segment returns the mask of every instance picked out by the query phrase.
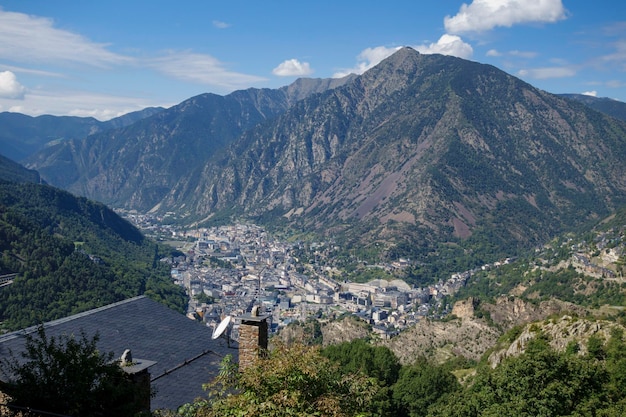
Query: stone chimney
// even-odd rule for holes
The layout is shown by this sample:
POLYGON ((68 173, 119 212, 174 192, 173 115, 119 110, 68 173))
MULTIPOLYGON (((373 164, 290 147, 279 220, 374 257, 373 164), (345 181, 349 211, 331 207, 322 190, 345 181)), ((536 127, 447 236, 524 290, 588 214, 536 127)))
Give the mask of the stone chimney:
POLYGON ((269 315, 261 316, 255 316, 256 310, 250 315, 240 316, 241 322, 239 329, 239 370, 242 371, 254 364, 255 361, 266 354, 268 346, 268 321, 269 315))
POLYGON ((143 411, 150 412, 151 406, 150 400, 151 398, 151 378, 147 368, 157 363, 156 362, 142 359, 133 359, 131 351, 127 348, 120 359, 120 366, 127 376, 138 388, 137 397, 136 399, 141 406, 143 411))

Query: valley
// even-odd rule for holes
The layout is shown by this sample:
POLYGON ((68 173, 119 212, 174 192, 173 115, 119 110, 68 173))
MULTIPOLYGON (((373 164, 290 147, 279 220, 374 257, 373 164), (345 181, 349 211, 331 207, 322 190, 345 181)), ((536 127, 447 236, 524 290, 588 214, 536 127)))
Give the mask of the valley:
MULTIPOLYGON (((472 296, 485 319, 491 314, 479 306, 494 302, 498 296, 518 296, 526 302, 542 302, 552 297, 591 308, 623 304, 621 235, 603 238, 600 243, 577 237, 573 243, 565 237, 614 214, 626 203, 626 173, 621 162, 626 154, 626 123, 601 112, 621 115, 619 104, 576 96, 556 96, 535 88, 491 66, 443 55, 425 55, 404 47, 365 73, 338 79, 302 79, 279 89, 248 89, 221 96, 205 93, 166 109, 148 109, 105 125, 74 118, 64 119, 56 139, 44 144, 48 119, 11 118, 21 132, 33 128, 29 142, 41 147, 23 160, 28 170, 8 160, 2 162, 8 179, 48 183, 111 206, 158 243, 176 241, 171 254, 152 266, 170 268, 177 288, 190 296, 187 314, 214 322, 225 315, 241 315, 257 302, 274 315, 275 330, 316 317, 327 321, 354 312, 386 339, 422 320, 447 318, 455 302, 472 296)), ((142 278, 133 278, 131 294, 148 289, 142 278)), ((154 253, 165 253, 158 245, 154 253)))
POLYGON ((247 89, 222 96, 203 94, 146 117, 130 125, 52 144, 29 156, 23 162, 51 184, 120 209, 163 216, 174 212, 178 224, 210 227, 245 219, 275 232, 317 236, 320 241, 335 241, 338 245, 388 262, 407 257, 425 264, 424 279, 441 267, 451 274, 517 255, 562 233, 606 216, 626 203, 626 174, 623 163, 626 153, 626 123, 572 99, 544 92, 494 67, 449 56, 421 54, 407 46, 361 75, 329 80, 302 79, 279 89, 247 89), (461 259, 466 254, 463 264, 450 265, 447 258, 461 259))
MULTIPOLYGON (((176 247, 179 256, 171 259, 172 279, 186 290, 189 297, 188 316, 215 328, 225 316, 237 317, 249 313, 254 305, 260 305, 262 314, 271 316, 271 332, 281 339, 307 340, 325 345, 358 338, 368 337, 390 346, 402 361, 409 361, 417 355, 428 355, 439 362, 459 356, 476 361, 495 344, 498 337, 514 327, 555 315, 570 314, 593 317, 619 317, 626 302, 626 283, 624 265, 626 257, 626 223, 620 226, 621 212, 617 216, 583 235, 568 235, 550 242, 519 258, 509 258, 445 276, 432 276, 429 285, 418 286, 406 283, 407 271, 415 267, 414 261, 403 259, 389 263, 367 263, 355 257, 342 261, 342 250, 332 241, 310 242, 281 240, 274 237, 262 228, 250 223, 195 229, 160 224, 152 215, 128 217, 151 236, 176 247), (351 322, 355 317, 361 325, 351 322)), ((234 325, 230 338, 238 339, 238 324, 234 325)))
POLYGON ((474 0, 466 2, 403 2, 386 7, 378 2, 105 2, 7 2, 0 7, 0 257, 0 416, 199 417, 247 416, 262 417, 626 417, 626 20, 619 6, 569 0, 474 0))

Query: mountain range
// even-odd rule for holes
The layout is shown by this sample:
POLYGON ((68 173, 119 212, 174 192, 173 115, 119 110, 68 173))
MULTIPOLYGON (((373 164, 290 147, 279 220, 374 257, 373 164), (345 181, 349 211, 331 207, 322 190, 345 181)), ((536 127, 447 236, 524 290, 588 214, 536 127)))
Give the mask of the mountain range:
POLYGON ((95 133, 129 125, 141 119, 160 112, 164 108, 156 107, 129 113, 113 119, 103 122, 90 117, 61 116, 43 115, 35 117, 13 112, 0 112, 0 124, 3 128, 0 134, 0 145, 3 155, 15 161, 20 161, 43 148, 58 142, 75 138, 82 138, 95 133))
POLYGON ((121 128, 56 143, 25 159, 26 167, 37 170, 48 183, 116 207, 154 213, 177 212, 180 222, 199 224, 233 218, 246 218, 296 234, 313 233, 330 237, 349 246, 367 249, 388 256, 441 257, 442 251, 453 250, 457 256, 470 250, 481 256, 496 256, 540 243, 553 235, 598 218, 626 204, 626 123, 581 103, 579 97, 563 97, 544 92, 492 66, 443 55, 424 55, 405 47, 364 74, 337 80, 301 80, 280 89, 249 89, 222 96, 203 94, 121 128))

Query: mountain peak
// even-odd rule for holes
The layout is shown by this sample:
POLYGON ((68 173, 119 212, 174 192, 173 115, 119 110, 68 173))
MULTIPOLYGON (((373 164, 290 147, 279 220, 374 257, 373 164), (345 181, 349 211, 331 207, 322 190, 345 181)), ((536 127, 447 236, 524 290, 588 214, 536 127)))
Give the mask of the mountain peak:
POLYGON ((390 56, 394 57, 394 56, 398 58, 403 59, 407 57, 412 57, 420 55, 420 53, 416 50, 409 46, 404 46, 399 49, 393 54, 390 56))
POLYGON ((376 66, 371 69, 383 67, 384 68, 390 66, 397 69, 402 67, 409 66, 413 66, 417 64, 421 58, 421 54, 413 48, 407 46, 399 49, 394 53, 382 61, 376 66))
POLYGON ((359 85, 363 88, 366 100, 368 106, 375 106, 379 103, 387 99, 388 95, 404 89, 410 84, 414 83, 420 79, 427 59, 426 56, 409 47, 404 47, 385 59, 375 66, 364 73, 359 78, 359 85))

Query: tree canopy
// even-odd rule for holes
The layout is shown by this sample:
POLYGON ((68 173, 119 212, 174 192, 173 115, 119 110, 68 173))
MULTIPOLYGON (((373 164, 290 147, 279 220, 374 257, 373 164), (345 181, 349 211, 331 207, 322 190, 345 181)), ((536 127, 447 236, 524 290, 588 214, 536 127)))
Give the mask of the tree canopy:
POLYGON ((98 335, 88 338, 84 333, 78 338, 72 336, 48 337, 41 325, 35 334, 26 335, 25 348, 19 358, 13 355, 0 361, 0 374, 9 381, 0 385, 1 390, 11 397, 9 404, 17 410, 25 408, 72 416, 91 417, 115 417, 134 416, 142 410, 141 388, 131 382, 119 365, 117 361, 113 361, 112 353, 104 354, 97 350, 98 335))
POLYGON ((580 355, 573 350, 559 352, 549 347, 544 337, 537 337, 522 355, 505 359, 502 363, 493 369, 489 367, 480 368, 473 382, 446 402, 437 410, 431 408, 430 417, 467 417, 574 416, 613 416, 622 415, 626 405, 625 377, 626 361, 624 352, 626 347, 619 331, 613 334, 608 342, 597 347, 593 354, 580 355))
POLYGON ((171 281, 168 266, 157 261, 167 253, 165 249, 144 238, 136 228, 105 206, 48 186, 27 183, 17 184, 0 180, 0 274, 16 274, 13 284, 3 287, 0 293, 0 321, 6 330, 14 330, 77 313, 139 295, 145 294, 180 311, 184 311, 186 304, 185 292, 171 281))
POLYGON ((289 347, 281 344, 269 353, 269 357, 257 361, 255 365, 245 369, 240 373, 225 362, 226 366, 214 382, 206 386, 210 394, 209 399, 200 403, 195 409, 194 414, 199 417, 236 416, 326 416, 341 417, 367 415, 379 386, 375 381, 361 374, 343 373, 338 366, 320 354, 319 347, 297 345, 289 347))

